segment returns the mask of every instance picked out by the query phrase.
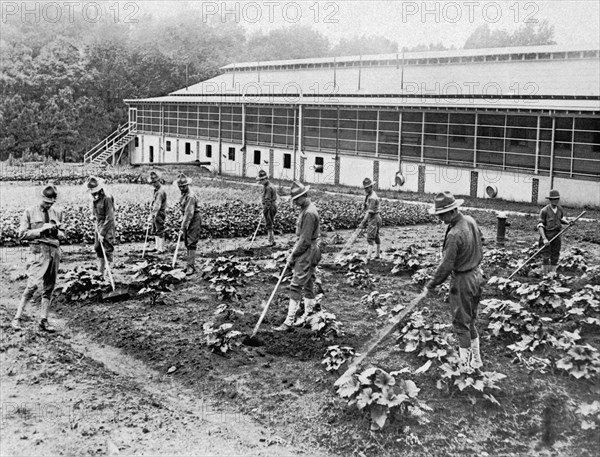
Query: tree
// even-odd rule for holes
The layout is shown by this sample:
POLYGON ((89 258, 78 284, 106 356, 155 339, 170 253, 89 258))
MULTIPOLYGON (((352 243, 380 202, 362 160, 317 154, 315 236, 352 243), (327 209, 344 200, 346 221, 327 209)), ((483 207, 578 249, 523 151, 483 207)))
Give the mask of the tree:
POLYGON ((464 46, 465 49, 507 47, 546 45, 557 44, 553 39, 554 33, 554 27, 549 24, 546 19, 536 24, 534 23, 527 23, 521 26, 512 34, 503 29, 496 30, 492 31, 487 23, 478 27, 467 39, 464 46))
POLYGON ((335 46, 331 49, 331 55, 338 56, 360 55, 379 54, 386 54, 399 52, 397 43, 392 41, 385 37, 376 35, 374 36, 362 36, 355 36, 350 39, 343 39, 335 46))
POLYGON ((245 60, 252 61, 260 61, 296 59, 327 56, 330 52, 330 48, 328 39, 320 33, 308 27, 302 26, 293 26, 293 27, 277 29, 270 31, 267 35, 261 32, 257 32, 250 36, 246 44, 245 60))

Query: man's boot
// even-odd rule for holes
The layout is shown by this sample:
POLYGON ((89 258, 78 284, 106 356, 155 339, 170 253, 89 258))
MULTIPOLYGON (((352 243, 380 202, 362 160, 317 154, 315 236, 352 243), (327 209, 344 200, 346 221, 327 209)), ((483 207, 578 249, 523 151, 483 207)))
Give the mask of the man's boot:
POLYGON ((557 273, 557 265, 551 265, 550 268, 550 274, 556 275, 557 273))
POLYGON ((269 240, 269 244, 270 246, 274 246, 275 244, 274 233, 272 230, 268 232, 269 240))
POLYGON ((542 272, 543 276, 545 276, 549 274, 551 270, 550 269, 550 265, 545 263, 542 266, 542 272))
POLYGON ((289 330, 292 326, 294 322, 295 316, 299 308, 299 302, 293 299, 290 299, 287 315, 285 320, 282 325, 273 329, 273 330, 278 331, 285 331, 289 330))
POLYGON ((480 353, 480 343, 479 336, 471 341, 471 361, 470 366, 475 369, 480 369, 483 365, 480 353))
POLYGON ((369 244, 367 247, 366 261, 369 262, 371 260, 372 250, 372 246, 369 244))
POLYGON ((56 329, 49 324, 47 319, 45 318, 44 318, 40 320, 39 327, 40 330, 49 333, 55 333, 56 331, 56 329))
POLYGON ((26 289, 24 293, 18 306, 18 308, 14 318, 11 322, 11 327, 16 330, 22 330, 21 323, 21 316, 24 310, 27 306, 34 294, 34 290, 26 289))
POLYGON ((164 239, 161 237, 156 237, 157 253, 161 254, 165 252, 164 249, 164 239))
POLYGON ((195 273, 196 272, 195 265, 196 250, 191 250, 191 248, 188 252, 187 262, 187 266, 185 271, 186 275, 191 275, 195 273))
POLYGON ((313 313, 316 304, 316 300, 314 299, 304 298, 304 311, 301 317, 294 322, 294 326, 303 326, 306 322, 307 319, 309 315, 313 313))
POLYGON ((376 244, 376 248, 375 259, 380 259, 380 246, 381 248, 380 244, 376 244))
POLYGON ((470 365, 471 349, 469 348, 465 348, 459 347, 459 360, 458 367, 460 372, 469 372, 470 370, 470 365))

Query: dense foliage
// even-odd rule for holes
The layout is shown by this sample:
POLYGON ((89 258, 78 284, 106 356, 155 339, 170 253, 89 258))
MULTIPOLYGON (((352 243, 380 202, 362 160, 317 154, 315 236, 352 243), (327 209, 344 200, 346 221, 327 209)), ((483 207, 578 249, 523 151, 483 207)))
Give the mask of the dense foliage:
MULTIPOLYGON (((202 220, 201 238, 226 238, 251 236, 256 227, 256 216, 260 209, 258 204, 248 204, 238 201, 216 205, 203 204, 201 208, 202 220)), ((148 205, 136 203, 119 203, 117 195, 115 203, 117 208, 116 220, 118 241, 123 242, 144 241, 145 225, 150 210, 148 205)), ((348 200, 331 201, 326 200, 319 202, 322 227, 326 231, 355 228, 363 215, 361 209, 355 202, 348 200)), ((63 208, 63 228, 68 244, 93 242, 93 223, 90 204, 85 206, 68 206, 63 208)), ((405 206, 400 203, 387 202, 381 206, 384 220, 387 225, 409 225, 428 222, 432 220, 423 207, 412 205, 405 206)), ((4 210, 0 216, 0 245, 13 245, 18 243, 17 231, 22 210, 4 210)), ((284 233, 294 233, 298 211, 290 205, 281 205, 275 225, 275 230, 284 233)), ((166 237, 171 240, 176 240, 180 224, 180 211, 177 206, 167 210, 166 228, 166 237)))

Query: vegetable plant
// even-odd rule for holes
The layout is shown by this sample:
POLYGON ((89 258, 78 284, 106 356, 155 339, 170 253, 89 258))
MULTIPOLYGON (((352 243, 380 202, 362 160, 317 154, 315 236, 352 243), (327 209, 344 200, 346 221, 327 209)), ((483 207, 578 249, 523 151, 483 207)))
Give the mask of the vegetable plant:
POLYGON ((326 371, 337 371, 345 363, 349 360, 358 355, 352 347, 344 346, 334 345, 328 347, 324 355, 324 359, 322 362, 326 367, 326 371))
POLYGON ((158 299, 163 296, 166 292, 170 292, 173 290, 172 285, 184 281, 186 276, 184 270, 180 269, 173 269, 170 264, 158 263, 150 263, 146 261, 138 264, 134 269, 137 278, 140 278, 144 285, 142 289, 139 290, 138 294, 149 294, 151 299, 151 304, 155 305, 158 299))
POLYGON ((233 330, 232 331, 233 323, 225 323, 215 328, 213 322, 207 322, 203 324, 203 331, 206 338, 206 344, 212 352, 218 351, 222 353, 226 353, 234 347, 239 345, 239 341, 237 341, 241 335, 241 332, 233 330))

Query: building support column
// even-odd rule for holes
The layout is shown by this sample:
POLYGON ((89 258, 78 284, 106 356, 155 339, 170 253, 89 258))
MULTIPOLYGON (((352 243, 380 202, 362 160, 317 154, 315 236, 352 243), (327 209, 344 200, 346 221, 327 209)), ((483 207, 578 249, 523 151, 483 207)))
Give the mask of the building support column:
POLYGON ((424 165, 419 165, 418 168, 418 192, 420 193, 424 193, 425 191, 425 176, 426 166, 424 165))
POLYGON ((374 184, 373 186, 375 190, 379 190, 379 167, 380 163, 379 160, 374 160, 373 163, 373 178, 374 184))
POLYGON ((221 114, 222 110, 220 105, 219 107, 218 116, 218 155, 219 159, 218 168, 219 175, 222 175, 222 165, 223 160, 222 144, 221 131, 222 125, 221 120, 221 114))
POLYGON ((552 121, 551 145, 550 158, 549 176, 550 178, 550 189, 554 189, 554 167, 555 145, 555 140, 556 122, 556 118, 553 116, 552 121))
POLYGON ((470 190, 470 197, 475 198, 477 197, 478 189, 478 179, 479 173, 476 171, 471 171, 470 190))

